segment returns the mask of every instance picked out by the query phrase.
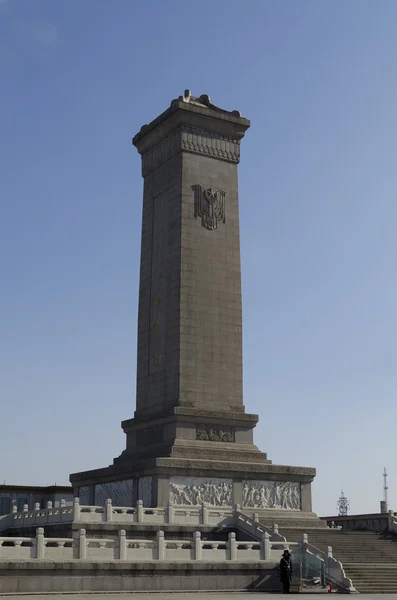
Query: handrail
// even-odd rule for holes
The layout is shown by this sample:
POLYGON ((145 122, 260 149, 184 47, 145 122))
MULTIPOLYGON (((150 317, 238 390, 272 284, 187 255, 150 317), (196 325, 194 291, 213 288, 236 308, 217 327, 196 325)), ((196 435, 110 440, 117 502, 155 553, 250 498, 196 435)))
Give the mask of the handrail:
POLYGON ((271 541, 283 542, 287 542, 286 538, 278 532, 278 525, 274 524, 272 529, 259 522, 259 517, 257 513, 254 513, 251 517, 240 509, 240 504, 235 504, 234 515, 237 526, 240 526, 246 531, 255 537, 261 539, 265 533, 268 533, 271 541))
POLYGON ((278 526, 274 525, 272 529, 262 524, 259 520, 258 514, 254 513, 253 518, 242 512, 239 505, 236 505, 234 515, 235 513, 236 524, 255 537, 261 539, 265 534, 269 536, 270 540, 272 546, 284 546, 287 550, 291 546, 299 546, 302 553, 306 553, 314 556, 323 562, 325 569, 325 576, 327 580, 342 589, 350 593, 356 592, 351 579, 346 576, 342 563, 333 557, 331 545, 328 547, 327 554, 309 543, 307 534, 303 534, 301 542, 295 543, 288 542, 287 539, 278 532, 278 526))
POLYGON ((324 563, 325 571, 325 577, 326 579, 350 593, 356 592, 356 590, 351 579, 347 577, 344 569, 342 563, 333 557, 332 547, 328 545, 327 553, 308 543, 308 535, 304 533, 302 543, 302 551, 315 556, 324 563), (331 574, 331 570, 334 571, 336 575, 331 574))

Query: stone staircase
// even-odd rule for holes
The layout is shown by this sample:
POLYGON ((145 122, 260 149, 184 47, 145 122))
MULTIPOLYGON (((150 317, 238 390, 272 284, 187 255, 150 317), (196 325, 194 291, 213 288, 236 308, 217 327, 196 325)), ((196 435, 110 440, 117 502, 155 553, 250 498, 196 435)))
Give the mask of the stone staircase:
POLYGON ((330 529, 311 529, 307 530, 284 528, 279 531, 287 540, 292 542, 301 540, 303 533, 307 533, 309 543, 321 550, 326 551, 328 546, 332 546, 334 557, 342 563, 347 576, 351 579, 358 592, 363 593, 397 593, 397 538, 386 534, 379 534, 374 532, 346 531, 330 529))

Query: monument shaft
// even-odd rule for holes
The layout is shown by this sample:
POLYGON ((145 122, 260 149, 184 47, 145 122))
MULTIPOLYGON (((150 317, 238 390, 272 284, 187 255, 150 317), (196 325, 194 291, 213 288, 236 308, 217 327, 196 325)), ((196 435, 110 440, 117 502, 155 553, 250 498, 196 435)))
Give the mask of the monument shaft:
POLYGON ((143 157, 144 191, 139 306, 137 383, 137 414, 159 413, 168 407, 183 406, 238 412, 243 410, 242 378, 242 320, 237 165, 239 158, 239 142, 249 122, 231 115, 231 122, 221 121, 227 137, 216 132, 217 118, 210 119, 208 124, 214 131, 205 131, 190 124, 191 117, 203 108, 194 103, 182 103, 182 123, 163 139, 147 149, 146 138, 134 140, 143 157))

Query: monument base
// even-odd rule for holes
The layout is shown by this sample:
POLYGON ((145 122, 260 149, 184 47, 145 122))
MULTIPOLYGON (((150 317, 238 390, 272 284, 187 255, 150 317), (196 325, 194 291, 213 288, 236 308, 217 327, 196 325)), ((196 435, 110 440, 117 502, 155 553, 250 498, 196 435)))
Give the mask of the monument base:
POLYGON ((253 443, 253 428, 258 420, 258 416, 242 413, 228 414, 176 406, 173 411, 149 422, 140 416, 123 422, 122 426, 127 436, 127 448, 109 467, 74 474, 70 476, 75 496, 80 498, 81 504, 103 506, 109 498, 115 506, 135 506, 140 499, 145 507, 187 506, 232 507, 238 505, 248 514, 257 513, 261 521, 267 524, 278 523, 285 526, 322 527, 324 523, 312 512, 311 485, 316 473, 315 468, 275 465, 253 443))

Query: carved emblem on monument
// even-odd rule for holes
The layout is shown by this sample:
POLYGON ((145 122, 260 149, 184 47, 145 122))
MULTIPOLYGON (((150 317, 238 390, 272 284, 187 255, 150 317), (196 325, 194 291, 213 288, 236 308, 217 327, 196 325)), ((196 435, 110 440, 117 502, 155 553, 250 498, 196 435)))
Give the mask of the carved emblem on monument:
POLYGON ((225 206, 226 192, 221 190, 215 191, 211 188, 205 189, 199 184, 194 184, 192 188, 195 198, 195 210, 194 214, 195 218, 201 218, 202 226, 209 230, 213 230, 218 228, 220 222, 226 223, 225 206))
POLYGON ((216 425, 211 425, 203 424, 201 425, 197 425, 196 436, 197 440, 207 441, 226 442, 234 442, 234 431, 232 427, 216 425))

